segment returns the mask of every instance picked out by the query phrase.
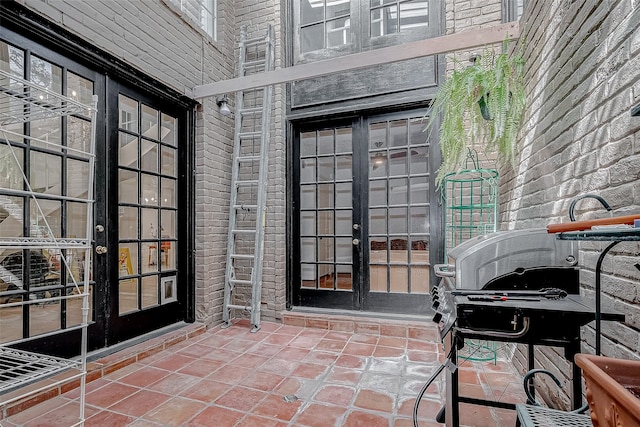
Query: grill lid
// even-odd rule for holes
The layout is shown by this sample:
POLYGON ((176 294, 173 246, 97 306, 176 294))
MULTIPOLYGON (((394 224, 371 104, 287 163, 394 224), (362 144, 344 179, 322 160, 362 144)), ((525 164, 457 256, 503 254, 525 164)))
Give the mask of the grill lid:
POLYGON ((577 246, 574 241, 558 240, 554 234, 549 234, 545 228, 535 229, 511 230, 482 235, 468 240, 452 249, 449 253, 449 269, 453 270, 452 279, 455 283, 455 287, 461 289, 481 289, 491 280, 509 273, 544 267, 574 267, 577 262, 577 246))

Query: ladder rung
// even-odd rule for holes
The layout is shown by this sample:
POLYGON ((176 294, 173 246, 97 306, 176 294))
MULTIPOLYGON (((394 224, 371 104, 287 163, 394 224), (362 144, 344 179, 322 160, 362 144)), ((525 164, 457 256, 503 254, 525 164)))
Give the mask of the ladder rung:
POLYGON ((228 304, 227 307, 229 309, 237 309, 251 311, 251 307, 247 306, 240 305, 236 305, 228 304))
POLYGON ((232 254, 230 255, 232 258, 243 259, 253 259, 255 256, 251 254, 232 254))
POLYGON ((231 279, 230 279, 229 282, 235 284, 239 284, 252 285, 252 281, 250 280, 231 279))
POLYGON ((236 184, 237 186, 248 185, 258 184, 259 181, 257 180, 245 180, 241 181, 236 181, 236 184))
POLYGON ((256 232, 256 230, 239 229, 235 229, 234 228, 233 233, 238 234, 255 234, 256 232))
POLYGON ((261 43, 265 43, 265 37, 263 36, 261 37, 260 37, 249 39, 243 41, 244 46, 260 44, 261 43))
POLYGON ((262 107, 255 107, 251 108, 247 108, 239 110, 240 114, 245 115, 261 113, 263 109, 262 107))
POLYGON ((257 205, 249 205, 246 204, 242 205, 234 205, 234 209, 239 209, 248 210, 257 209, 257 205))
POLYGON ((261 159, 260 156, 256 155, 252 155, 254 156, 240 156, 235 159, 240 162, 244 162, 257 161, 261 159))
POLYGON ((242 132, 238 134, 239 138, 243 139, 248 138, 258 138, 262 136, 262 133, 260 132, 242 132))

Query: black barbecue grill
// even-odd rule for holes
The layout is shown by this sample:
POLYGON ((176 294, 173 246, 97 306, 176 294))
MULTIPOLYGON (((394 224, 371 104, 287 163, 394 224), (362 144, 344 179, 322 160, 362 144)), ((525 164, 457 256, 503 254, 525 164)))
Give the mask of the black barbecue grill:
MULTIPOLYGON (((529 369, 533 369, 533 351, 535 345, 559 346, 564 348, 567 360, 573 361, 573 356, 580 351, 580 327, 594 320, 594 303, 579 295, 579 270, 577 266, 577 246, 575 242, 559 240, 544 229, 528 229, 493 233, 471 239, 451 250, 448 256, 448 264, 435 265, 435 272, 442 280, 432 292, 435 320, 438 324, 441 337, 450 351, 449 360, 455 364, 457 357, 456 351, 463 347, 465 338, 481 339, 528 344, 529 369)), ((459 396, 456 369, 448 369, 447 373, 446 426, 459 426, 458 403, 468 403, 514 409, 515 405, 459 396)), ((581 371, 573 365, 573 408, 582 407, 581 371)), ((625 320, 623 315, 602 309, 601 320, 625 320)))

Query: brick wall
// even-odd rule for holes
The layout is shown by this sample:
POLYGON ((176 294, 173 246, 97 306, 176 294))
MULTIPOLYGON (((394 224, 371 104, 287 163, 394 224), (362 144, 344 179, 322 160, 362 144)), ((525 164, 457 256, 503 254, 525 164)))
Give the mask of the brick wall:
MULTIPOLYGON (((614 215, 637 213, 640 207, 640 118, 631 117, 629 111, 633 105, 640 102, 640 37, 637 29, 640 24, 640 4, 635 1, 563 0, 530 0, 521 23, 526 45, 526 73, 528 104, 519 150, 520 154, 516 170, 502 170, 500 198, 502 227, 506 229, 541 227, 553 222, 568 221, 568 209, 572 198, 587 193, 595 193, 605 198, 614 209, 614 215)), ((605 260, 603 267, 602 301, 627 314, 625 323, 603 323, 602 353, 607 356, 640 359, 640 273, 634 266, 640 254, 640 246, 634 242, 618 245, 605 260)), ((580 247, 581 282, 583 295, 593 297, 594 267, 604 243, 582 243, 580 247)), ((553 371, 568 385, 570 369, 559 349, 548 348, 536 352, 536 363, 553 371)), ((579 220, 607 216, 596 200, 585 199, 577 204, 576 215, 579 220)), ((546 386, 546 398, 558 406, 568 407, 568 396, 553 385, 546 386)), ((593 352, 595 334, 592 325, 583 328, 583 352, 593 352)), ((523 371, 524 359, 522 353, 516 353, 516 363, 523 371)))

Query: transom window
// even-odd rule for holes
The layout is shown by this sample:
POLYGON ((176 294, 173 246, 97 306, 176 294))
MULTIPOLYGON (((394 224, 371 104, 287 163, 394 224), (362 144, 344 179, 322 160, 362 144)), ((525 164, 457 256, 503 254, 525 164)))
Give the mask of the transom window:
POLYGON ((178 10, 182 17, 193 26, 202 30, 214 40, 217 40, 216 34, 217 32, 217 0, 163 0, 169 5, 178 10))
POLYGON ((300 44, 302 53, 339 46, 351 43, 351 18, 350 20, 351 7, 350 0, 301 0, 300 13, 300 44))
POLYGON ((370 21, 371 37, 380 36, 397 33, 417 28, 428 26, 428 1, 420 0, 370 0, 370 21))

